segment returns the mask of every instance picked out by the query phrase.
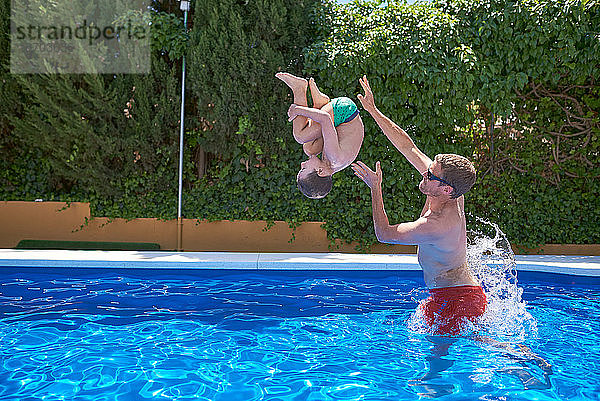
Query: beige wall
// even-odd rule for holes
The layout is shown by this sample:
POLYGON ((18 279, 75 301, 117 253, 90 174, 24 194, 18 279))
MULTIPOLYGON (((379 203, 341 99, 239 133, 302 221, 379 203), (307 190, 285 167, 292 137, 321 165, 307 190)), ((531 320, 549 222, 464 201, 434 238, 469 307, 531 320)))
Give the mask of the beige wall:
MULTIPOLYGON (((68 208, 64 202, 5 202, 0 202, 0 248, 13 248, 22 239, 87 241, 134 242, 147 242, 160 244, 162 250, 175 250, 177 246, 177 220, 164 221, 150 218, 142 218, 131 220, 98 217, 91 219, 88 203, 71 203, 68 208)), ((302 223, 294 232, 285 222, 276 222, 270 229, 266 230, 267 224, 261 221, 235 221, 199 222, 193 219, 184 219, 182 231, 182 248, 186 251, 286 252, 356 252, 355 248, 356 244, 345 244, 337 241, 337 247, 331 247, 325 231, 319 222, 302 223)), ((575 255, 600 255, 600 245, 546 245, 540 250, 528 251, 536 253, 575 255)), ((376 244, 371 249, 371 253, 415 253, 416 248, 412 246, 376 244)))
MULTIPOLYGON (((163 221, 151 218, 141 218, 132 220, 98 217, 91 219, 88 203, 71 203, 68 208, 63 202, 0 202, 0 248, 13 248, 22 239, 87 241, 134 242, 147 242, 160 244, 162 250, 175 250, 177 246, 177 220, 163 221)), ((267 223, 262 221, 235 221, 199 222, 193 219, 183 219, 182 238, 182 248, 186 251, 291 252, 355 252, 355 244, 338 244, 339 247, 329 248, 330 243, 320 222, 303 223, 294 231, 284 222, 277 222, 266 231, 267 223)), ((415 247, 398 245, 393 246, 378 244, 371 249, 375 253, 415 253, 415 247)))

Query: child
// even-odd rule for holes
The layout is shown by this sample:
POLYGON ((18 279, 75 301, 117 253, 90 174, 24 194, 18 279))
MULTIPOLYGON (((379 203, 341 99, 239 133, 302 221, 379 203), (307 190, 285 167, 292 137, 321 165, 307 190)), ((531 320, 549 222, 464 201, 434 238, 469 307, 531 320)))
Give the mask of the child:
POLYGON ((332 187, 332 175, 350 165, 358 155, 364 136, 364 126, 354 102, 346 97, 332 99, 320 92, 313 78, 309 80, 286 73, 279 72, 275 75, 293 90, 294 102, 288 110, 289 121, 293 121, 293 134, 296 141, 303 145, 303 149, 308 159, 301 163, 301 168, 297 176, 298 187, 303 194, 312 199, 324 198, 332 187), (306 92, 309 85, 313 102, 313 108, 308 107, 307 96, 306 92), (316 155, 321 154, 321 159, 316 155))

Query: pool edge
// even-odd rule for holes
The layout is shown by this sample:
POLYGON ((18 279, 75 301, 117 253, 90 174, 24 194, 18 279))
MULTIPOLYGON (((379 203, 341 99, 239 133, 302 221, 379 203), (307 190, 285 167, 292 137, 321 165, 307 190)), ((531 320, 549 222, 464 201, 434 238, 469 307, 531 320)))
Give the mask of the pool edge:
MULTIPOLYGON (((334 253, 255 253, 233 252, 176 252, 154 251, 89 251, 67 250, 30 250, 0 249, 0 266, 5 268, 16 267, 61 268, 115 268, 138 269, 148 268, 159 269, 230 269, 253 270, 420 270, 416 255, 400 254, 356 254, 334 253)), ((600 256, 529 255, 516 255, 517 271, 557 273, 584 276, 600 277, 600 256)))

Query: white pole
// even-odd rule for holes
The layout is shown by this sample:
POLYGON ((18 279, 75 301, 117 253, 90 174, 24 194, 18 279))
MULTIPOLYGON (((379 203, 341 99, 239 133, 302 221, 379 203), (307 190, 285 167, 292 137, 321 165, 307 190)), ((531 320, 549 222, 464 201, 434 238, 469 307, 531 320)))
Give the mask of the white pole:
MULTIPOLYGON (((178 187, 179 185, 178 194, 178 226, 177 247, 177 251, 182 251, 182 231, 183 227, 182 216, 182 189, 183 167, 183 155, 184 133, 184 116, 185 94, 185 74, 186 70, 185 57, 184 53, 182 60, 182 76, 181 99, 180 126, 179 149, 179 170, 178 187)), ((180 8, 184 13, 184 28, 187 33, 187 14, 190 8, 189 1, 182 0, 180 3, 180 8)))

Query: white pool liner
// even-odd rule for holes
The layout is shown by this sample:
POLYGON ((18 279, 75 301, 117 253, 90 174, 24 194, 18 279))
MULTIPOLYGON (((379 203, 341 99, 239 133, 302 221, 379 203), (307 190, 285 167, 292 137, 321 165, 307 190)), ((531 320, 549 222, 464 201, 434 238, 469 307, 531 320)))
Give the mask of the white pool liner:
MULTIPOLYGON (((416 255, 388 254, 299 253, 251 253, 229 252, 175 252, 153 251, 91 251, 69 250, 30 250, 0 249, 0 268, 23 267, 52 268, 129 268, 180 269, 242 269, 285 270, 420 270, 416 255)), ((545 272, 584 276, 600 277, 600 256, 520 255, 516 257, 518 271, 545 272)))

